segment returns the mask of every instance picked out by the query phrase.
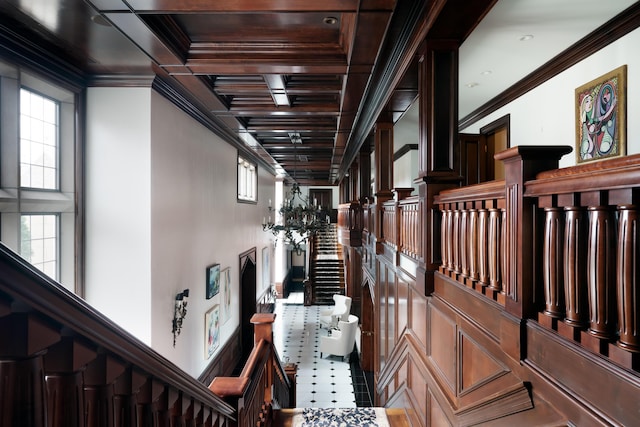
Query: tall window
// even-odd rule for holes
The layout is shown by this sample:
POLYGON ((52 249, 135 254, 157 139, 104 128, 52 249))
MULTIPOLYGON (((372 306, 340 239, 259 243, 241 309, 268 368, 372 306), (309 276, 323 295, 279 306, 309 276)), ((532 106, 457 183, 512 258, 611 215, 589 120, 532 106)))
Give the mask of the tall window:
POLYGON ((0 127, 3 131, 0 143, 0 237, 4 243, 46 274, 72 291, 76 291, 75 274, 75 228, 76 224, 75 201, 76 96, 73 91, 52 83, 44 77, 27 72, 18 66, 0 61, 0 111, 0 127))
POLYGON ((257 165, 254 163, 242 158, 238 155, 238 200, 245 201, 249 201, 253 202, 257 201, 257 165))
POLYGON ((58 262, 58 218, 56 214, 38 215, 28 215, 21 215, 21 239, 20 250, 21 256, 46 274, 53 278, 57 278, 58 262))
POLYGON ((26 89, 22 88, 20 92, 20 165, 21 187, 53 190, 58 188, 57 170, 58 144, 58 102, 26 89))

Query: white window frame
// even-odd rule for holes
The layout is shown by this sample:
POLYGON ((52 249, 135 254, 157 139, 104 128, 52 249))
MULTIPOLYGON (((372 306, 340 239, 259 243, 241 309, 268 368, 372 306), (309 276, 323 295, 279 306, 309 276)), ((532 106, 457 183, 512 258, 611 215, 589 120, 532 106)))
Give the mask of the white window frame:
POLYGON ((23 214, 57 214, 58 241, 57 246, 57 277, 53 278, 71 291, 75 291, 75 244, 76 210, 75 203, 75 194, 76 96, 73 92, 58 86, 45 79, 12 64, 0 61, 0 150, 0 240, 11 249, 20 254, 21 236, 21 218, 23 214), (58 102, 58 114, 57 189, 22 188, 20 181, 20 92, 23 88, 29 90, 58 102))
POLYGON ((240 202, 257 203, 257 181, 258 169, 256 163, 244 158, 238 154, 237 171, 237 200, 240 202))

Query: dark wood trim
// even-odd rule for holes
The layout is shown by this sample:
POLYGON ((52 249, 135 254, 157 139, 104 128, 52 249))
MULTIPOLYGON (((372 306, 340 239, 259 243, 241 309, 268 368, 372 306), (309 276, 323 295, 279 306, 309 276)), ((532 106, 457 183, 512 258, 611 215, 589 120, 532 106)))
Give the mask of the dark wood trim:
POLYGON ((86 178, 85 173, 86 165, 85 150, 86 146, 85 142, 86 114, 86 90, 75 96, 76 137, 74 143, 75 172, 74 176, 75 184, 75 204, 76 208, 74 230, 74 292, 82 298, 85 298, 85 234, 86 228, 85 217, 85 184, 86 178))
MULTIPOLYGON (((225 126, 219 123, 215 116, 206 115, 202 112, 207 110, 205 107, 196 105, 192 100, 188 99, 178 90, 165 80, 157 76, 153 81, 152 88, 188 115, 225 141, 238 149, 242 156, 255 162, 264 168, 273 175, 276 174, 274 166, 268 163, 257 153, 252 151, 246 147, 244 142, 239 139, 238 135, 232 132, 225 126)), ((264 157, 271 158, 269 154, 265 152, 264 157)), ((259 147, 256 149, 263 149, 259 147)))
POLYGON ((228 377, 232 375, 233 371, 236 367, 240 352, 240 327, 238 326, 228 340, 198 377, 198 381, 206 386, 210 384, 214 377, 228 377))
POLYGON ((488 102, 460 120, 458 125, 459 129, 464 129, 475 123, 533 89, 564 71, 639 27, 640 23, 640 3, 636 3, 564 51, 488 102))
POLYGON ((511 148, 510 135, 510 113, 484 126, 480 130, 481 135, 487 136, 493 133, 499 129, 505 128, 507 132, 507 148, 511 148))
POLYGON ((21 28, 20 24, 15 23, 5 16, 0 16, 0 58, 24 68, 48 80, 52 83, 76 93, 80 92, 86 85, 86 76, 82 71, 74 66, 56 46, 41 40, 37 40, 32 36, 24 36, 12 28, 21 28))
POLYGON ((406 154, 410 152, 412 150, 418 150, 418 144, 405 144, 398 150, 394 153, 393 157, 393 161, 396 161, 406 154))

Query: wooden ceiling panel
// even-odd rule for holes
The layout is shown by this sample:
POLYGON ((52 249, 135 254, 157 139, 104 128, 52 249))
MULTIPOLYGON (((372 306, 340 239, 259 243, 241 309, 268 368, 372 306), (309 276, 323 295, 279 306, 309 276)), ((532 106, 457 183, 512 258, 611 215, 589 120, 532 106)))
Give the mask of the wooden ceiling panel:
MULTIPOLYGON (((42 41, 43 50, 53 45, 51 54, 72 65, 92 84, 149 84, 155 78, 154 86, 202 123, 247 152, 253 152, 260 163, 275 172, 281 166, 302 185, 331 185, 338 176, 341 159, 352 142, 353 129, 358 123, 369 90, 378 90, 374 81, 376 60, 385 47, 384 38, 403 32, 392 28, 395 11, 412 5, 415 0, 227 0, 223 1, 201 0, 5 0, 0 3, 0 24, 11 19, 21 25, 10 25, 11 30, 26 40, 33 38, 42 41)), ((402 108, 412 96, 411 88, 394 98, 393 109, 402 108)), ((448 20, 455 21, 455 8, 447 8, 448 20)), ((454 0, 461 10, 464 0, 454 0)), ((439 27, 444 34, 447 26, 443 24, 439 27)))

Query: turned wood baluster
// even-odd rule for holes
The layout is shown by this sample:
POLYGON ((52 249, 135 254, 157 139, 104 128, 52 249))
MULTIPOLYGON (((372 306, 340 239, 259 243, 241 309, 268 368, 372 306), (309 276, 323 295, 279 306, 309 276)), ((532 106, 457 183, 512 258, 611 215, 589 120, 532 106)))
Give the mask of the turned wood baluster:
POLYGON ((469 246, 469 274, 471 279, 475 280, 479 280, 479 266, 478 259, 479 255, 478 240, 478 211, 475 209, 469 209, 469 228, 468 232, 469 238, 468 244, 469 246))
POLYGON ((489 211, 486 209, 479 209, 478 214, 478 268, 479 280, 482 285, 488 286, 489 282, 489 248, 488 241, 489 219, 489 211))
POLYGON ((617 303, 620 334, 618 345, 622 348, 635 352, 640 352, 640 289, 638 289, 638 283, 640 263, 640 231, 638 227, 639 214, 636 206, 630 205, 618 206, 619 215, 618 238, 617 283, 617 303))
POLYGON ((0 426, 18 426, 45 427, 44 387, 42 357, 37 356, 29 358, 14 360, 0 360, 0 377, 2 381, 0 385, 0 426))
POLYGON ((445 225, 446 233, 446 267, 449 271, 453 271, 453 212, 451 208, 446 209, 446 227, 445 225))
POLYGON ((460 236, 460 210, 456 207, 453 213, 453 269, 455 273, 460 273, 460 236))
POLYGON ((447 236, 448 238, 447 231, 447 213, 444 207, 441 211, 441 219, 440 236, 441 242, 440 240, 441 246, 441 264, 443 268, 447 268, 447 236))
POLYGON ((469 231, 468 219, 469 217, 467 209, 462 209, 460 216, 460 256, 461 272, 463 277, 468 277, 469 275, 469 231))
POLYGON ((502 293, 507 293, 508 296, 510 293, 504 291, 508 291, 507 286, 509 286, 506 271, 508 259, 508 253, 506 249, 507 229, 507 214, 506 209, 501 209, 501 230, 500 241, 501 263, 500 267, 501 277, 501 281, 502 293))
POLYGON ((545 208, 544 242, 543 247, 543 275, 545 306, 544 313, 555 318, 561 318, 565 315, 564 298, 563 275, 563 249, 564 227, 562 211, 560 208, 545 208))
POLYGON ((614 335, 616 319, 615 300, 616 261, 615 257, 616 243, 616 227, 613 212, 609 207, 603 206, 589 207, 589 236, 587 256, 587 280, 589 292, 589 299, 590 321, 589 333, 603 339, 611 339, 614 335))
POLYGON ((497 291, 501 291, 501 266, 500 268, 501 250, 500 246, 501 238, 501 217, 499 209, 489 209, 489 229, 488 246, 489 284, 489 288, 497 291))
POLYGON ((570 325, 576 327, 583 327, 587 325, 588 313, 587 309, 588 305, 586 279, 586 251, 587 223, 584 214, 584 210, 578 207, 565 207, 564 264, 564 278, 566 315, 565 322, 570 325))

